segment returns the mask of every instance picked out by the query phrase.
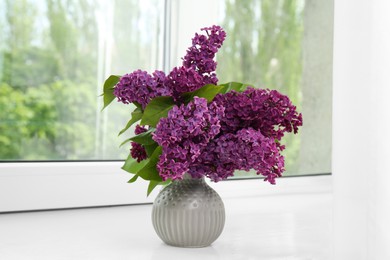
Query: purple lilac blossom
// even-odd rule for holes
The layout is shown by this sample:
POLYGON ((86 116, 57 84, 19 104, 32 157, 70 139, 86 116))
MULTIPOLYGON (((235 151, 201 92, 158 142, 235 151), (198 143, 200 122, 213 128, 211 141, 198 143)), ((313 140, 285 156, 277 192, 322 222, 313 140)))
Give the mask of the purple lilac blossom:
MULTIPOLYGON (((132 157, 132 158, 137 159, 137 162, 139 162, 147 158, 146 150, 145 149, 142 145, 135 142, 131 142, 131 146, 130 153, 132 157)), ((141 126, 137 124, 134 131, 135 134, 138 135, 147 131, 147 129, 143 126, 141 126)))
POLYGON ((162 154, 159 159, 157 166, 160 175, 164 181, 168 179, 176 180, 177 179, 182 179, 183 176, 208 144, 220 131, 220 119, 224 116, 223 107, 217 105, 213 102, 207 105, 207 100, 203 98, 194 97, 194 100, 186 105, 174 106, 168 114, 168 118, 162 118, 158 124, 152 138, 162 147, 162 154))
POLYGON ((142 107, 144 109, 151 99, 157 96, 160 96, 170 94, 170 91, 166 88, 164 84, 165 76, 164 72, 160 71, 155 71, 152 76, 145 71, 137 70, 129 74, 126 74, 120 78, 119 82, 114 89, 114 94, 120 102, 127 104, 135 102, 139 103, 142 107))
POLYGON ((135 135, 138 135, 142 133, 147 132, 147 129, 145 127, 138 124, 137 124, 134 131, 135 135))
POLYGON ((167 77, 163 71, 159 71, 157 70, 153 73, 153 77, 157 84, 156 89, 157 95, 155 96, 172 96, 172 89, 168 88, 170 87, 165 84, 167 77))
POLYGON ((131 157, 137 160, 137 162, 141 162, 143 160, 147 158, 147 155, 144 147, 140 144, 133 142, 131 142, 131 146, 132 146, 130 150, 131 157))
POLYGON ((275 184, 275 178, 280 176, 284 169, 284 158, 280 155, 278 147, 273 139, 263 136, 261 132, 251 128, 239 130, 236 134, 230 133, 224 134, 215 139, 204 149, 202 153, 190 167, 189 173, 194 178, 203 176, 207 176, 213 181, 217 182, 233 175, 235 170, 241 170, 248 171, 253 168, 257 173, 265 176, 265 180, 270 182, 271 184, 275 184))
MULTIPOLYGON (((261 89, 257 89, 250 87, 242 93, 234 91, 229 92, 225 94, 219 94, 213 99, 216 103, 225 107, 225 116, 221 121, 221 131, 234 133, 241 129, 250 127, 256 130, 260 130, 263 135, 267 137, 276 139, 280 141, 285 132, 298 132, 298 127, 302 125, 302 115, 296 111, 296 107, 292 103, 288 97, 275 90, 261 89)), ((283 145, 279 148, 283 149, 283 145)))
POLYGON ((183 59, 183 66, 187 68, 192 68, 202 75, 204 80, 204 85, 209 84, 217 84, 218 80, 214 72, 216 69, 217 64, 214 60, 214 58, 219 49, 222 45, 226 37, 225 31, 219 26, 215 26, 203 28, 201 30, 206 32, 207 35, 197 34, 197 32, 192 40, 192 46, 188 48, 187 53, 183 59))
POLYGON ((196 34, 192 40, 192 46, 188 48, 186 56, 183 59, 183 67, 175 67, 168 75, 165 82, 165 86, 172 91, 172 95, 175 101, 180 101, 180 94, 187 92, 191 92, 196 90, 207 84, 217 84, 218 80, 215 73, 217 63, 214 61, 215 55, 222 44, 226 36, 226 34, 221 27, 217 26, 200 29, 206 32, 207 36, 196 34))
POLYGON ((204 85, 204 81, 202 76, 196 72, 193 68, 175 67, 169 74, 166 78, 165 82, 165 86, 170 89, 173 97, 177 100, 179 99, 179 94, 187 92, 191 92, 198 89, 204 85))
POLYGON ((217 63, 214 61, 215 55, 225 39, 226 34, 220 26, 213 26, 200 29, 206 32, 207 36, 205 35, 196 34, 192 40, 192 46, 188 48, 186 56, 183 59, 183 66, 174 68, 167 76, 161 71, 156 71, 151 75, 145 71, 137 70, 121 77, 119 82, 114 89, 114 94, 118 99, 118 101, 127 104, 135 102, 139 103, 144 110, 152 98, 159 96, 172 96, 177 103, 180 103, 180 94, 187 92, 191 92, 196 90, 207 84, 217 84, 218 80, 215 73, 217 63))

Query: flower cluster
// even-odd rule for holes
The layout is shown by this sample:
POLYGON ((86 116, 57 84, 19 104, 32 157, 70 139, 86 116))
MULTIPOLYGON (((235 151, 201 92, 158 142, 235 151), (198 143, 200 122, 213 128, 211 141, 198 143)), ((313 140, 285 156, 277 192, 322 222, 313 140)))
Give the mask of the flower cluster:
POLYGON ((218 80, 214 72, 216 68, 216 63, 214 59, 216 53, 221 46, 226 36, 226 34, 220 26, 213 26, 201 30, 206 32, 207 36, 196 34, 192 41, 192 46, 187 50, 187 54, 183 60, 183 66, 174 68, 168 75, 161 71, 156 71, 151 75, 145 71, 137 70, 121 77, 119 82, 114 89, 114 94, 119 101, 126 104, 136 102, 144 109, 151 99, 158 96, 172 96, 175 101, 180 101, 180 94, 193 91, 207 84, 216 84, 218 80))
POLYGON ((165 76, 164 72, 160 71, 155 71, 152 76, 145 71, 137 70, 133 72, 125 75, 121 77, 119 82, 114 89, 114 94, 120 102, 127 104, 131 103, 136 102, 142 106, 144 109, 151 99, 157 96, 165 95, 169 95, 170 91, 166 88, 164 84, 165 76))
MULTIPOLYGON (((144 147, 142 145, 135 142, 131 142, 132 149, 131 147, 130 152, 131 156, 139 162, 146 159, 147 157, 146 151, 144 147)), ((147 131, 148 130, 144 127, 139 125, 137 125, 134 132, 137 136, 138 135, 147 131)))
POLYGON ((179 67, 175 67, 167 77, 165 83, 168 89, 170 89, 173 97, 177 100, 181 93, 190 92, 198 89, 204 85, 203 77, 192 68, 179 67))
POLYGON ((131 146, 132 146, 130 150, 131 157, 137 160, 137 162, 141 162, 141 161, 146 159, 147 157, 146 151, 144 147, 142 145, 135 142, 131 142, 131 146))
POLYGON ((280 154, 277 145, 273 140, 262 135, 262 133, 251 128, 239 130, 236 134, 230 133, 224 134, 213 140, 203 151, 189 170, 190 175, 195 178, 205 176, 216 182, 233 175, 235 170, 243 170, 248 171, 251 169, 257 170, 257 174, 262 174, 270 183, 275 184, 275 177, 281 176, 281 174, 284 170, 284 159, 280 154))
POLYGON ((280 176, 284 170, 284 158, 279 152, 285 148, 279 143, 285 132, 297 132, 302 123, 302 115, 297 113, 296 108, 287 97, 276 91, 249 88, 242 93, 234 91, 217 95, 209 105, 218 108, 222 113, 211 118, 203 113, 208 110, 206 101, 198 98, 187 106, 175 107, 169 114, 167 119, 161 119, 156 131, 154 139, 163 149, 158 168, 162 178, 180 179, 186 171, 194 178, 206 176, 216 182, 233 175, 235 170, 256 170, 257 174, 265 176, 267 181, 274 184, 275 178, 280 176), (200 131, 199 129, 212 130, 211 132, 200 131), (208 125, 207 120, 212 124, 208 127, 202 128, 208 125), (205 111, 195 113, 196 110, 205 111))
POLYGON ((177 179, 181 179, 211 140, 220 132, 220 120, 224 115, 224 108, 219 106, 213 102, 207 105, 207 100, 203 98, 199 98, 195 97, 194 100, 187 105, 175 106, 168 114, 168 118, 161 118, 153 135, 153 139, 162 147, 162 154, 157 165, 161 177, 164 181, 169 178, 173 180, 177 179))
POLYGON ((204 84, 217 84, 218 80, 214 72, 216 69, 217 64, 214 60, 214 58, 219 49, 222 45, 226 37, 225 31, 219 26, 214 26, 201 29, 201 30, 206 32, 207 36, 203 35, 195 34, 195 36, 192 40, 192 46, 188 48, 186 56, 183 59, 183 66, 186 68, 191 68, 195 70, 203 76, 204 84))
POLYGON ((224 132, 229 132, 234 133, 240 129, 251 127, 256 130, 260 130, 265 137, 273 138, 279 140, 283 137, 285 132, 292 132, 297 133, 299 126, 302 126, 302 115, 297 112, 295 107, 287 96, 283 95, 275 90, 249 88, 241 93, 234 91, 221 95, 217 95, 214 100, 218 104, 225 107, 225 116, 221 122, 221 127, 224 132))

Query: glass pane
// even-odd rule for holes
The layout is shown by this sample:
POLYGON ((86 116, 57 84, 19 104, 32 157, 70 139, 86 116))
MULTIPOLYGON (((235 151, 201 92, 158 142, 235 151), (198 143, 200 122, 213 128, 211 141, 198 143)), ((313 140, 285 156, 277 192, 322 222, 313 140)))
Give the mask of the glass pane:
POLYGON ((126 123, 130 113, 117 103, 101 113, 102 101, 99 96, 102 91, 102 81, 111 74, 123 74, 139 68, 147 70, 162 69, 163 9, 163 1, 155 0, 99 1, 83 0, 0 0, 0 160, 85 160, 124 159, 128 153, 128 147, 119 149, 119 145, 126 137, 118 138, 117 134, 126 123))
MULTIPOLYGON (((293 175, 327 173, 331 173, 331 117, 332 71, 333 1, 279 0, 261 0, 241 1, 237 0, 201 1, 196 4, 189 0, 176 0, 174 5, 178 14, 173 20, 173 32, 179 32, 172 36, 173 51, 171 57, 173 67, 181 63, 180 57, 184 56, 187 47, 191 44, 190 40, 194 33, 203 27, 218 24, 222 25, 227 33, 227 38, 217 55, 217 74, 220 83, 235 81, 251 84, 259 88, 275 89, 288 96, 303 115, 303 125, 298 135, 288 135, 283 138, 287 148, 284 152, 286 171, 284 175, 293 175), (203 13, 205 4, 215 15, 201 15, 194 19, 185 19, 193 13, 203 13)), ((242 172, 238 176, 252 176, 255 174, 242 172)))

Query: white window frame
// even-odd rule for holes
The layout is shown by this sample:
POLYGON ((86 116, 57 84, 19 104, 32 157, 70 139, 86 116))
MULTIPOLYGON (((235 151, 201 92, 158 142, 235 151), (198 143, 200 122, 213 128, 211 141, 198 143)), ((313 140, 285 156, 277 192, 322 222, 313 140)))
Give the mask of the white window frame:
MULTIPOLYGON (((0 163, 0 213, 11 212, 90 207, 113 206, 152 203, 160 189, 156 188, 149 197, 146 196, 147 182, 142 180, 132 184, 126 182, 133 176, 120 169, 123 162, 33 162, 29 163, 0 163)), ((207 182, 224 198, 236 198, 248 196, 261 196, 266 194, 279 193, 288 186, 290 191, 295 190, 299 191, 304 186, 310 186, 314 192, 322 192, 330 187, 331 175, 318 175, 316 176, 306 176, 302 178, 281 178, 277 180, 277 185, 272 185, 260 179, 255 179, 223 181, 217 183, 207 182), (294 179, 301 179, 298 181, 291 181, 294 179)))
POLYGON ((153 196, 146 197, 147 183, 138 180, 136 184, 128 184, 127 182, 132 176, 121 169, 123 162, 105 162, 44 162, 0 163, 0 212, 27 210, 82 207, 112 205, 133 204, 147 203, 153 201, 153 196))

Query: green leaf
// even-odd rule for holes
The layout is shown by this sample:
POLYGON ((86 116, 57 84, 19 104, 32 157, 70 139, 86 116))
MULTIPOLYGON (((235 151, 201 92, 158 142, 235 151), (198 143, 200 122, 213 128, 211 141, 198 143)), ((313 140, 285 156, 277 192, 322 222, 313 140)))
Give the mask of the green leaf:
POLYGON ((140 104, 137 102, 133 102, 134 105, 142 111, 142 107, 141 104, 140 104))
POLYGON ((145 132, 130 138, 130 140, 143 145, 151 145, 155 143, 156 143, 152 138, 152 134, 155 130, 156 129, 151 127, 148 131, 145 132))
POLYGON ((126 160, 125 161, 124 165, 121 167, 122 169, 130 173, 135 173, 131 171, 131 167, 134 162, 136 163, 137 162, 136 159, 132 158, 130 154, 129 154, 126 160))
POLYGON ((223 87, 221 91, 221 93, 225 94, 226 93, 231 92, 229 91, 234 90, 238 92, 243 92, 248 86, 252 86, 249 84, 245 84, 237 82, 230 82, 228 83, 227 83, 219 85, 219 86, 223 87))
POLYGON ((195 96, 203 98, 206 98, 208 102, 211 102, 218 93, 220 93, 224 86, 218 86, 211 84, 209 84, 204 86, 199 89, 192 92, 185 93, 182 95, 186 103, 192 101, 195 96))
POLYGON ((132 158, 130 154, 122 167, 122 169, 130 173, 136 174, 140 169, 141 169, 148 163, 149 159, 144 160, 138 163, 136 160, 137 159, 132 158))
POLYGON ((168 113, 173 107, 175 104, 172 98, 173 97, 169 97, 163 96, 161 97, 157 97, 151 100, 144 110, 144 113, 142 117, 141 124, 142 125, 149 125, 155 128, 157 124, 161 118, 166 117, 167 117, 168 113))
POLYGON ((153 153, 149 159, 148 163, 140 170, 139 170, 137 174, 142 178, 146 180, 162 181, 162 180, 156 167, 157 163, 162 152, 162 148, 159 146, 158 146, 153 153))
POLYGON ((150 194, 154 189, 156 187, 159 185, 165 185, 163 186, 170 184, 171 182, 171 180, 168 180, 163 182, 157 181, 150 181, 147 192, 147 196, 151 195, 150 194))
POLYGON ((118 146, 121 147, 127 143, 131 141, 131 138, 129 138, 125 140, 118 146))
POLYGON ((152 191, 153 191, 155 187, 159 185, 160 183, 159 181, 155 181, 151 180, 149 183, 147 191, 147 196, 149 196, 152 191))
POLYGON ((131 114, 132 116, 128 123, 127 123, 126 127, 119 132, 118 136, 122 134, 130 128, 133 124, 141 119, 143 114, 141 109, 137 107, 131 114))
POLYGON ((106 80, 104 84, 103 91, 103 97, 104 105, 102 109, 102 110, 106 107, 115 99, 115 95, 113 93, 115 85, 119 82, 120 76, 116 75, 110 75, 106 80))
POLYGON ((136 181, 137 180, 139 176, 137 174, 133 176, 128 182, 128 183, 132 183, 136 181))
POLYGON ((150 157, 158 146, 158 145, 155 141, 153 144, 147 145, 143 145, 146 151, 148 157, 150 157))

